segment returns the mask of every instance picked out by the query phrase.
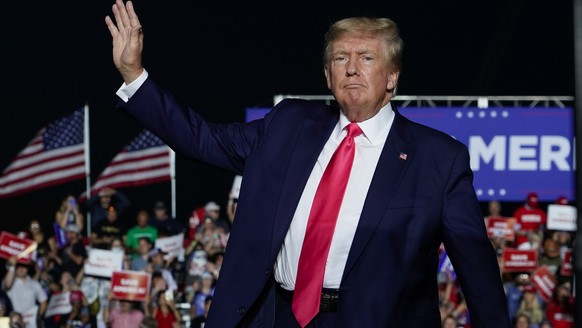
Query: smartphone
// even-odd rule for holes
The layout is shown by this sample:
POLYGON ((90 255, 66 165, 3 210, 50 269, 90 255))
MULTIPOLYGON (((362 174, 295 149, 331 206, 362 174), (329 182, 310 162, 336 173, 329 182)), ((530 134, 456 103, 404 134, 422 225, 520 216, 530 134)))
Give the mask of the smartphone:
POLYGON ((165 291, 165 297, 166 301, 173 301, 174 297, 173 292, 172 290, 169 290, 165 291))
POLYGON ((75 207, 76 205, 76 200, 74 198, 70 198, 69 201, 69 203, 71 207, 75 207))

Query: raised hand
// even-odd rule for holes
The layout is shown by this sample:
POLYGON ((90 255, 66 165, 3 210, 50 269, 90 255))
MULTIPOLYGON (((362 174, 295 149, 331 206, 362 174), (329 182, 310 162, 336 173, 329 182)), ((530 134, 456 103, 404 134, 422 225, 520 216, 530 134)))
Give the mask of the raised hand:
POLYGON ((132 1, 127 1, 125 5, 122 0, 116 0, 116 3, 112 6, 115 22, 107 15, 105 19, 106 24, 111 34, 113 43, 113 60, 115 65, 121 74, 125 83, 128 84, 140 76, 143 71, 141 59, 143 48, 143 36, 142 27, 138 17, 134 10, 132 1))

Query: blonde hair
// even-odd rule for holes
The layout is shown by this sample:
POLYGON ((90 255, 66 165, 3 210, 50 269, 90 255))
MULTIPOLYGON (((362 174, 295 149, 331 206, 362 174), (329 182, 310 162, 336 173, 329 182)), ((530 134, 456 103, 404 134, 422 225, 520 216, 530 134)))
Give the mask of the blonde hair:
POLYGON ((324 64, 328 64, 331 57, 331 45, 338 39, 346 35, 355 34, 360 34, 379 37, 385 42, 387 51, 387 57, 393 64, 397 71, 401 71, 402 67, 402 62, 403 40, 400 38, 397 26, 395 22, 387 18, 352 17, 340 20, 334 23, 329 29, 325 35, 324 51, 323 56, 324 64))

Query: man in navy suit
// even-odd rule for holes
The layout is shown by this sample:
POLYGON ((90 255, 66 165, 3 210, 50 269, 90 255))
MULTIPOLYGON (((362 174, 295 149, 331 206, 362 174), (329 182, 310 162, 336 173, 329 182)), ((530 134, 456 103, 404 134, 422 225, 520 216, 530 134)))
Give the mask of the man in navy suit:
POLYGON ((511 327, 496 257, 487 237, 481 211, 473 189, 467 148, 447 135, 403 118, 390 102, 397 84, 401 65, 402 43, 395 24, 390 19, 348 18, 335 23, 325 35, 324 70, 327 84, 341 108, 302 100, 287 100, 280 103, 263 119, 244 124, 211 124, 190 109, 182 106, 150 78, 142 66, 143 33, 132 3, 118 0, 113 7, 115 22, 108 16, 106 22, 113 39, 113 60, 125 82, 117 93, 122 100, 119 105, 181 154, 243 176, 236 216, 207 322, 208 327, 266 326, 285 327, 440 327, 437 282, 438 249, 443 242, 459 278, 469 309, 473 327, 511 327), (299 325, 295 308, 303 305, 295 298, 299 263, 310 214, 318 186, 334 152, 346 134, 344 127, 356 122, 362 133, 353 138, 355 154, 325 264, 320 303, 315 317, 299 325))

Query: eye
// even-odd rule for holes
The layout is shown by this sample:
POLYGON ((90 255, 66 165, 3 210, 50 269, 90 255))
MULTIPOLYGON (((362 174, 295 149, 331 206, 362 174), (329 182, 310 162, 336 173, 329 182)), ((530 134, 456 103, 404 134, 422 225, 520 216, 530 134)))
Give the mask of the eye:
POLYGON ((342 55, 338 55, 333 57, 333 61, 338 63, 345 62, 347 59, 347 57, 342 55))

